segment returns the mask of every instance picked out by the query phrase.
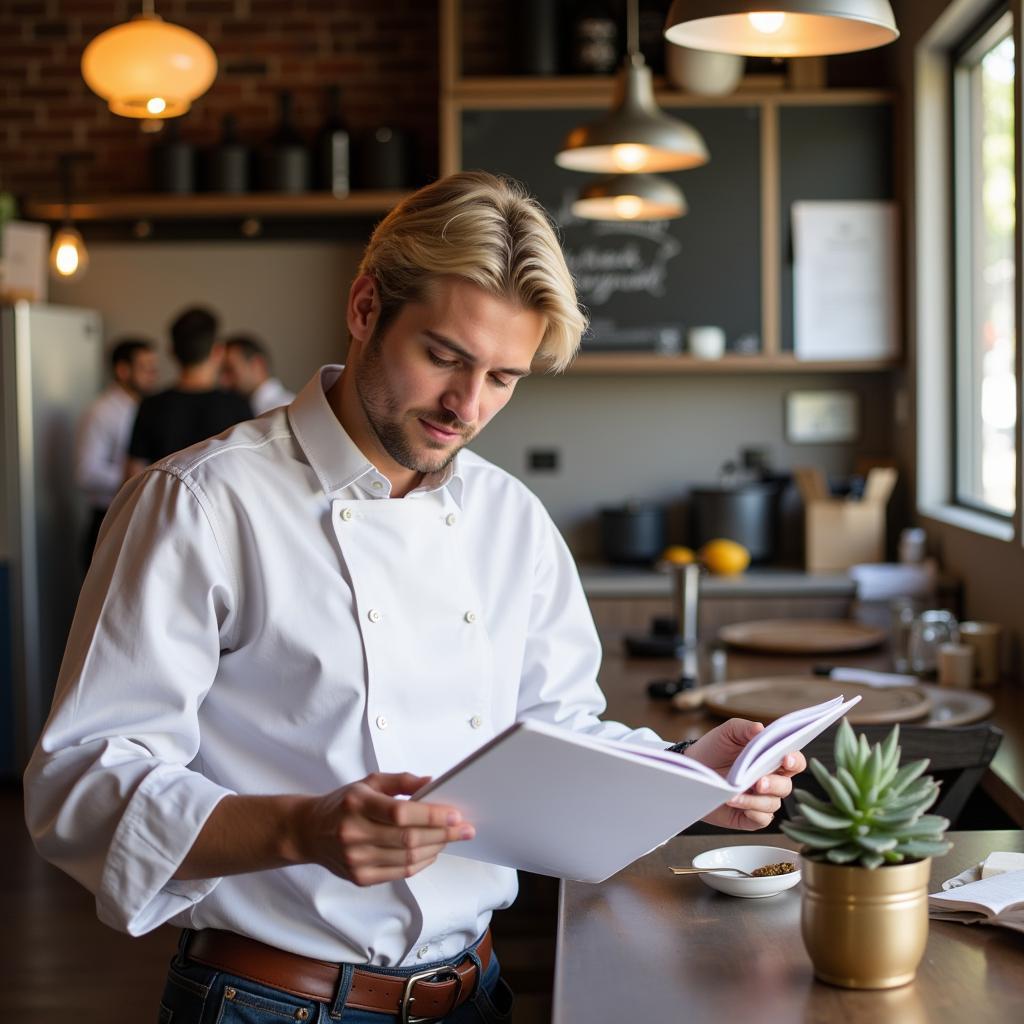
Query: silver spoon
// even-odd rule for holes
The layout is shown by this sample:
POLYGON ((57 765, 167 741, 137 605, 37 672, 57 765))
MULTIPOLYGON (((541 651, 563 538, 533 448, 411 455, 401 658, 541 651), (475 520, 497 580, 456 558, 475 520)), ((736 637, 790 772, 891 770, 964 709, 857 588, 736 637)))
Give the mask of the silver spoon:
POLYGON ((670 866, 669 869, 674 875, 693 875, 707 873, 726 872, 730 872, 745 878, 754 878, 761 876, 756 876, 751 873, 735 867, 707 867, 703 868, 689 867, 678 867, 670 866))

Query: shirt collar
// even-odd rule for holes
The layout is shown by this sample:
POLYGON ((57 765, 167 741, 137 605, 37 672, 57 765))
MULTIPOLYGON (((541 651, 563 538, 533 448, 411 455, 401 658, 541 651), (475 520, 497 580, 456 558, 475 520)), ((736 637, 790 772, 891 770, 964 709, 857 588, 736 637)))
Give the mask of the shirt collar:
MULTIPOLYGON (((320 368, 303 388, 288 408, 288 416, 292 431, 326 494, 330 495, 352 485, 368 474, 379 473, 347 433, 329 405, 326 394, 339 378, 344 367, 340 365, 327 365, 320 368)), ((442 471, 425 476, 416 492, 437 490, 447 487, 456 503, 461 509, 464 486, 459 455, 442 471)))

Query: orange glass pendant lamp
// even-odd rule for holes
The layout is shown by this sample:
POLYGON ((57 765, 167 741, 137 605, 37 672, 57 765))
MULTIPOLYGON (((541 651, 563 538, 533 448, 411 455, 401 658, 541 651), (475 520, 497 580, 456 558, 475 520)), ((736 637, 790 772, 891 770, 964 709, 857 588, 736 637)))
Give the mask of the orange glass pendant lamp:
POLYGON ((166 22, 152 11, 152 0, 146 0, 141 14, 100 34, 88 44, 82 56, 81 69, 84 80, 91 90, 104 99, 113 113, 126 117, 144 119, 163 119, 177 117, 187 112, 193 102, 210 88, 216 76, 218 59, 209 44, 198 35, 180 26, 166 22))

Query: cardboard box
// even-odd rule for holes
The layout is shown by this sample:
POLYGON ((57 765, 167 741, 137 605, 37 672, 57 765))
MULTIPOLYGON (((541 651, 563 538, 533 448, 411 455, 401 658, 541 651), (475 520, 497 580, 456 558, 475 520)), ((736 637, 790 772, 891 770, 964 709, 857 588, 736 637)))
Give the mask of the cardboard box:
POLYGON ((794 473, 805 507, 805 564, 809 572, 840 571, 856 564, 885 561, 886 539, 886 507, 896 483, 897 471, 889 467, 872 468, 867 475, 863 499, 857 500, 831 497, 824 474, 819 469, 797 468, 794 473))

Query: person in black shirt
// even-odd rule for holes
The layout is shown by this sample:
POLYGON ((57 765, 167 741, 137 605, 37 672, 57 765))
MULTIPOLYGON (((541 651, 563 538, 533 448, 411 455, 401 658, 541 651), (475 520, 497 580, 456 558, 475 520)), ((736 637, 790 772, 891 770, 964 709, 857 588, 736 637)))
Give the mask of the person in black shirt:
POLYGON ((253 418, 249 402, 242 395, 216 387, 225 348, 217 339, 218 319, 207 309, 193 307, 180 314, 171 326, 172 351, 180 369, 178 379, 172 388, 146 398, 140 403, 129 446, 127 477, 132 476, 159 459, 222 432, 240 421, 253 418))

